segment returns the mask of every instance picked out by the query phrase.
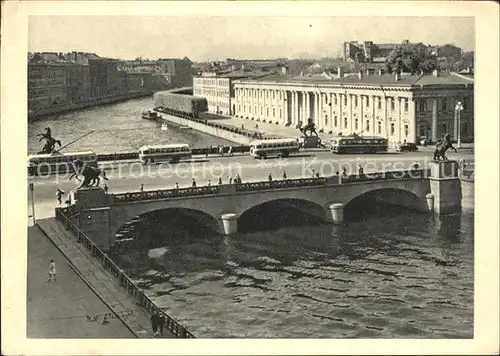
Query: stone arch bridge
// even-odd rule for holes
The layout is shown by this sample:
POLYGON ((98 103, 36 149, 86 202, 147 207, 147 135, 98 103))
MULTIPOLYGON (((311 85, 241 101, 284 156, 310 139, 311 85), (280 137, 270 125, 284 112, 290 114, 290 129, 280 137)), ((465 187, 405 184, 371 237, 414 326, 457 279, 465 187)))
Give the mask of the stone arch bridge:
POLYGON ((180 209, 200 212, 212 223, 214 228, 228 235, 237 232, 238 218, 254 208, 270 202, 277 201, 334 223, 341 223, 343 219, 343 208, 359 197, 371 194, 375 199, 391 204, 409 207, 422 211, 431 211, 442 213, 460 208, 460 183, 455 165, 436 162, 430 169, 415 171, 387 172, 357 176, 317 178, 209 186, 194 188, 164 190, 117 194, 106 194, 101 188, 79 189, 75 194, 75 204, 70 208, 75 221, 82 231, 103 249, 107 250, 114 244, 117 231, 126 223, 138 216, 153 211, 167 209, 180 209))

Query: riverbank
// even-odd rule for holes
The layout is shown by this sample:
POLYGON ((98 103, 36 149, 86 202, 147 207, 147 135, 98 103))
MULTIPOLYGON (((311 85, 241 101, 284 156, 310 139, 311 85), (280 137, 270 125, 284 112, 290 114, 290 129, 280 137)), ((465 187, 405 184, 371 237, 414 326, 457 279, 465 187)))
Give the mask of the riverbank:
POLYGON ((64 103, 64 104, 42 109, 35 112, 28 113, 28 120, 32 121, 51 115, 60 114, 73 111, 87 108, 97 106, 115 103, 132 99, 150 96, 154 93, 152 92, 144 92, 134 92, 123 95, 116 96, 90 100, 82 102, 70 103, 64 103))

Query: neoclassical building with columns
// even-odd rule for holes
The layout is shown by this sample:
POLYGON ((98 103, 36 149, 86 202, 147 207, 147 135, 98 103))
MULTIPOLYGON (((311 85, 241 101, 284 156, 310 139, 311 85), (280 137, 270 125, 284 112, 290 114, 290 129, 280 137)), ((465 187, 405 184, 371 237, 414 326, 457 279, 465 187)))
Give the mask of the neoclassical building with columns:
POLYGON ((262 78, 235 80, 234 115, 238 117, 260 119, 294 127, 300 123, 305 124, 308 118, 312 118, 318 129, 326 133, 348 135, 354 133, 367 136, 381 136, 387 138, 391 143, 404 142, 417 142, 420 137, 426 137, 435 142, 448 132, 456 140, 459 126, 461 139, 472 139, 474 131, 474 79, 462 75, 451 73, 435 73, 431 75, 412 75, 408 74, 394 75, 385 74, 373 75, 365 75, 361 72, 355 75, 344 76, 340 70, 337 77, 291 77, 284 75, 267 76, 262 78), (460 124, 458 122, 456 105, 461 102, 460 124))

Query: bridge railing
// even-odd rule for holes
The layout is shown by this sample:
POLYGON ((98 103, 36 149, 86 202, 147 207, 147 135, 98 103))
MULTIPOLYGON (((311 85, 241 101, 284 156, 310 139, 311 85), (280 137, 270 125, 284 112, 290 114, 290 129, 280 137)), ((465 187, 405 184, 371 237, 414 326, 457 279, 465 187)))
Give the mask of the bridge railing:
POLYGON ((111 195, 116 203, 149 200, 183 197, 187 197, 208 195, 219 194, 219 186, 203 186, 201 187, 196 187, 177 189, 169 189, 152 191, 148 191, 128 193, 113 194, 111 195))
POLYGON ((327 184, 327 178, 309 178, 305 179, 292 179, 269 181, 255 182, 236 184, 236 192, 250 191, 263 190, 285 188, 298 187, 319 186, 327 184))
POLYGON ((137 302, 151 314, 158 312, 165 317, 165 328, 173 334, 177 338, 196 338, 189 331, 173 318, 164 312, 136 285, 133 282, 111 259, 74 224, 71 222, 70 215, 71 212, 69 208, 56 208, 56 220, 60 221, 64 225, 67 230, 71 232, 77 237, 77 241, 83 245, 90 252, 92 256, 99 260, 103 264, 104 268, 112 274, 118 281, 120 285, 127 290, 128 294, 132 296, 137 302))
POLYGON ((349 183, 363 182, 374 181, 395 180, 406 179, 420 179, 429 176, 429 171, 426 169, 420 169, 418 170, 395 171, 383 172, 367 173, 345 176, 341 176, 341 180, 342 184, 349 183))
POLYGON ((148 200, 166 199, 171 198, 224 194, 240 192, 271 190, 287 188, 323 186, 327 185, 332 186, 342 184, 376 181, 411 179, 420 179, 428 177, 428 169, 419 169, 421 170, 397 171, 382 172, 342 176, 336 176, 325 178, 311 178, 291 179, 230 184, 223 185, 205 186, 177 189, 167 189, 151 191, 110 194, 111 200, 111 204, 116 203, 123 203, 148 200))

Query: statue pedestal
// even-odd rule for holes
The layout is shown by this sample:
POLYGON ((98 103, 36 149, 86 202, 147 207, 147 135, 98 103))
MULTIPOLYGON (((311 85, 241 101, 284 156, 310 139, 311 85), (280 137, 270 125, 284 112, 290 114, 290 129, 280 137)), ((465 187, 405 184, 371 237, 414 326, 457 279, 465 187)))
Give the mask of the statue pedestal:
POLYGON ((78 189, 74 192, 74 196, 75 204, 79 209, 85 209, 101 207, 109 205, 109 198, 102 187, 92 187, 90 188, 84 188, 78 189))
POLYGON ((430 171, 430 177, 435 179, 458 178, 458 169, 459 165, 457 161, 432 161, 429 163, 430 171))
MULTIPOLYGON (((461 210, 461 186, 458 174, 458 162, 454 161, 433 161, 429 163, 430 173, 429 178, 431 193, 433 197, 433 211, 438 214, 446 214, 455 212, 461 210)), ((428 203, 430 204, 431 200, 429 195, 428 203)))

